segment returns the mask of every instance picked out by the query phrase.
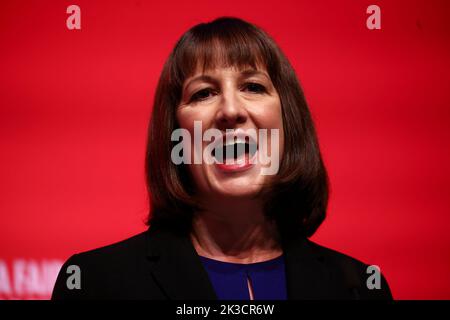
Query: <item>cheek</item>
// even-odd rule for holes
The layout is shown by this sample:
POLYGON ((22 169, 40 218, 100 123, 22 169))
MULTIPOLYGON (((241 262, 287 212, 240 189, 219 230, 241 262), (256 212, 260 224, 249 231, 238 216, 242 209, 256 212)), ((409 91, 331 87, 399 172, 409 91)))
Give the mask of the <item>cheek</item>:
MULTIPOLYGON (((254 109, 253 118, 258 128, 261 129, 278 129, 278 146, 280 161, 283 156, 284 150, 284 129, 282 113, 282 108, 278 99, 274 101, 270 101, 266 103, 259 105, 257 109, 254 109)), ((269 130, 268 135, 270 136, 269 130)))
POLYGON ((181 109, 177 110, 176 115, 177 122, 180 128, 182 128, 186 129, 191 132, 192 130, 193 132, 194 124, 194 117, 192 113, 185 109, 181 109))
POLYGON ((185 129, 189 132, 191 137, 190 141, 184 141, 184 143, 189 144, 189 146, 185 145, 185 148, 190 148, 191 152, 191 160, 190 164, 185 164, 186 168, 190 173, 192 179, 197 187, 203 188, 206 182, 205 183, 204 175, 202 171, 202 166, 194 163, 194 155, 195 149, 194 145, 195 141, 194 139, 195 135, 195 125, 194 121, 201 121, 202 126, 202 130, 200 134, 203 137, 203 132, 208 122, 208 118, 209 116, 202 111, 197 109, 187 108, 182 108, 177 110, 176 114, 176 118, 179 128, 185 129))
POLYGON ((200 121, 202 126, 202 131, 206 128, 210 127, 211 124, 214 118, 214 114, 210 108, 197 108, 188 107, 182 108, 177 110, 176 115, 177 122, 180 128, 187 129, 192 134, 194 130, 194 121, 200 121))
POLYGON ((282 111, 281 106, 279 100, 274 100, 276 101, 271 101, 261 104, 254 108, 252 113, 253 115, 252 117, 256 123, 257 127, 263 129, 280 129, 280 137, 282 136, 281 132, 283 129, 282 111))

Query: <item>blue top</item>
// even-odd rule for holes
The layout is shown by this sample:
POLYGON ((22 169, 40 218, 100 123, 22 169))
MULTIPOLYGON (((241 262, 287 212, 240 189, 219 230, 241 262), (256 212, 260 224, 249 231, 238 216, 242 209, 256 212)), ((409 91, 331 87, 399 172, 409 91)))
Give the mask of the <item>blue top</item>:
POLYGON ((219 300, 250 300, 247 278, 249 278, 253 291, 253 298, 256 300, 287 300, 285 269, 284 257, 282 255, 276 258, 262 262, 246 264, 226 262, 219 261, 201 256, 199 256, 208 274, 219 300))

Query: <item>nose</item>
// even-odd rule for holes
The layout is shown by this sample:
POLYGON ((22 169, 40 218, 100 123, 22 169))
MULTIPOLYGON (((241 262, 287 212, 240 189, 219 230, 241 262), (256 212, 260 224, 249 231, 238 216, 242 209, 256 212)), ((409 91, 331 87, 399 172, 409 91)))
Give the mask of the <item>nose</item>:
POLYGON ((240 100, 237 93, 233 91, 228 91, 223 94, 220 101, 216 115, 216 124, 219 130, 223 130, 228 129, 232 129, 246 122, 248 117, 247 111, 245 107, 244 102, 240 100))

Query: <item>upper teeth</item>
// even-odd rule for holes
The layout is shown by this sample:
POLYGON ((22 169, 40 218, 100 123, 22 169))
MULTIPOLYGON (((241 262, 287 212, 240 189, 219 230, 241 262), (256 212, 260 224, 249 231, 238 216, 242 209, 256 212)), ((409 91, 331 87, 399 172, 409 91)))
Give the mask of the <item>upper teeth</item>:
POLYGON ((233 145, 239 143, 245 143, 243 144, 248 143, 243 139, 236 139, 236 141, 228 141, 224 144, 222 145, 226 147, 227 146, 233 145))

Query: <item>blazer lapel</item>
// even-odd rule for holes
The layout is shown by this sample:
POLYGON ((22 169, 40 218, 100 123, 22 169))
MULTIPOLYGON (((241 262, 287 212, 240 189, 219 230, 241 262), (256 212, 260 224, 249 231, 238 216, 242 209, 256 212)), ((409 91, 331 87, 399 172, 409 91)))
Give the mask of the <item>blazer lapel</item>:
POLYGON ((155 232, 151 229, 148 233, 147 257, 154 261, 151 271, 155 281, 168 298, 174 300, 216 300, 217 297, 208 276, 207 272, 203 267, 193 246, 190 241, 188 236, 163 229, 156 228, 155 232))
POLYGON ((331 273, 324 263, 324 258, 316 253, 311 246, 311 242, 307 238, 300 237, 283 243, 283 249, 285 256, 285 262, 287 285, 287 291, 288 299, 292 300, 309 299, 326 299, 328 295, 332 297, 333 291, 333 287, 331 284, 331 273))

